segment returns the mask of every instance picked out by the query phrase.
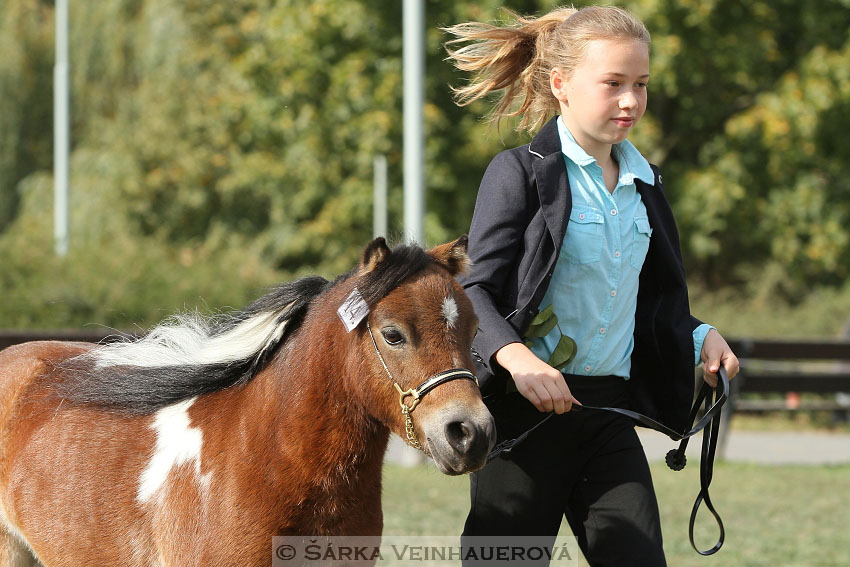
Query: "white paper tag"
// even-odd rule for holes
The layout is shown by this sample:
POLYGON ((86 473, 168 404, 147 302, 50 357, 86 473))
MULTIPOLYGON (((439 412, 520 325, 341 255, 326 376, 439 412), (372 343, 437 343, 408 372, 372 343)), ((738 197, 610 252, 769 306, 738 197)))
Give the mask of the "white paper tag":
POLYGON ((338 310, 337 312, 347 331, 350 332, 359 325, 362 320, 368 315, 370 308, 359 292, 355 287, 338 310))

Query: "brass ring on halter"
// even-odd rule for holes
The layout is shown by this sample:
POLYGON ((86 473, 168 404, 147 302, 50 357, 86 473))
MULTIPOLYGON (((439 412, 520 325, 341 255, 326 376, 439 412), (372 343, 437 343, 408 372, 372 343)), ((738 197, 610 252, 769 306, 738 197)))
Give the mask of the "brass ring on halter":
POLYGON ((402 391, 401 387, 396 383, 394 381, 394 385, 400 396, 399 400, 403 413, 407 413, 412 412, 419 403, 421 399, 417 390, 412 388, 405 391, 402 391), (405 404, 405 397, 412 395, 414 399, 410 406, 405 404))

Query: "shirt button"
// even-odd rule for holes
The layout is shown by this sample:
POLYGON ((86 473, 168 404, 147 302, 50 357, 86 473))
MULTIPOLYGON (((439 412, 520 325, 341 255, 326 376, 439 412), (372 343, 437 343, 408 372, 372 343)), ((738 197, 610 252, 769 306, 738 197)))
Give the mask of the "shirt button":
POLYGON ((589 365, 587 365, 584 367, 585 371, 590 372, 591 368, 591 366, 589 365))
POLYGON ((600 328, 599 332, 601 333, 599 334, 605 334, 606 330, 605 328, 600 328))
POLYGON ((612 209, 611 211, 611 215, 617 215, 617 211, 616 209, 612 209))
POLYGON ((615 297, 617 294, 616 290, 611 290, 610 295, 613 297, 615 297))
POLYGON ((618 250, 619 251, 615 251, 614 254, 615 257, 618 258, 620 257, 620 251, 618 250))
POLYGON ((585 214, 579 214, 579 219, 583 220, 585 218, 585 214))

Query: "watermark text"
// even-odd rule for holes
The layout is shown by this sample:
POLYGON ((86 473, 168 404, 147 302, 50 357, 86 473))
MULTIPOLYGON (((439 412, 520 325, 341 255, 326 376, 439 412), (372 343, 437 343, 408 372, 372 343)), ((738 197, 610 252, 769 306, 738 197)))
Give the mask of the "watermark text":
POLYGON ((525 536, 507 537, 466 537, 461 540, 460 536, 396 536, 386 535, 381 537, 327 536, 281 536, 273 538, 272 553, 274 567, 313 566, 400 565, 422 566, 493 565, 546 565, 572 567, 578 566, 579 551, 576 539, 572 536, 544 537, 525 536))

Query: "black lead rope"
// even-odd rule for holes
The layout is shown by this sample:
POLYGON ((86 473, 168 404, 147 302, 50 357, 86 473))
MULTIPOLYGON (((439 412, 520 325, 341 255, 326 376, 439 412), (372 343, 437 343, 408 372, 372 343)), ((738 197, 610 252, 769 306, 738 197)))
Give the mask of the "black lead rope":
MULTIPOLYGON (((643 426, 663 433, 675 441, 680 441, 679 447, 668 452, 665 459, 668 467, 675 471, 682 470, 686 464, 686 457, 685 453, 689 439, 694 435, 708 427, 707 434, 703 434, 700 468, 700 489, 691 512, 689 524, 689 536, 691 545, 700 555, 707 556, 716 553, 723 545, 725 538, 725 530, 720 516, 714 507, 709 495, 709 488, 713 474, 713 467, 719 433, 721 409, 729 397, 729 381, 726 371, 721 367, 718 373, 720 380, 720 392, 708 384, 704 383, 692 407, 688 422, 694 424, 690 431, 683 434, 677 432, 645 415, 622 408, 608 407, 601 407, 573 404, 572 411, 582 411, 586 410, 611 412, 626 416, 643 426), (699 550, 694 541, 694 526, 699 507, 703 502, 716 520, 719 530, 718 542, 709 550, 699 550), (694 425, 700 406, 704 403, 704 412, 701 419, 694 425)), ((500 456, 508 454, 528 437, 556 414, 550 413, 534 426, 517 437, 497 444, 487 457, 488 462, 500 456)))

